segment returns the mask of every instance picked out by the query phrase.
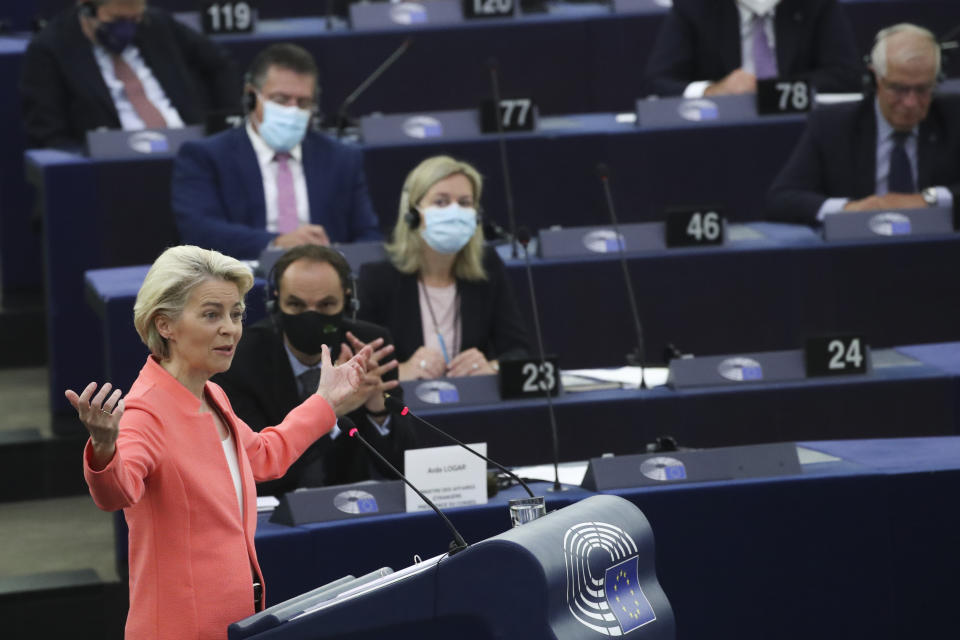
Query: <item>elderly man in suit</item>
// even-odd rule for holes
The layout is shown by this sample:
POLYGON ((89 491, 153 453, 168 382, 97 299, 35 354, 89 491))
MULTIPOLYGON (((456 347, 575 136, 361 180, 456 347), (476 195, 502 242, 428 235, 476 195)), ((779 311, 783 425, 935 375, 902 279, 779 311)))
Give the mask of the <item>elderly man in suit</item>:
POLYGON ((367 190, 361 150, 312 131, 309 126, 318 98, 318 71, 312 56, 298 45, 276 43, 258 54, 248 71, 245 98, 248 115, 245 126, 182 145, 173 167, 172 204, 182 240, 244 259, 255 258, 266 248, 289 248, 303 244, 324 245, 382 238, 367 190))
MULTIPOLYGON (((386 410, 383 391, 400 396, 390 334, 385 328, 347 317, 356 306, 350 268, 345 258, 333 248, 304 244, 283 254, 273 266, 270 282, 271 316, 245 329, 230 369, 213 379, 224 388, 237 415, 256 431, 279 421, 313 391, 320 374, 321 344, 325 344, 344 362, 367 343, 375 347, 361 405, 350 408, 349 415, 364 437, 397 468, 402 468, 404 451, 417 443, 409 417, 386 410)), ((393 477, 392 473, 357 442, 335 428, 330 434, 321 438, 297 460, 283 478, 258 485, 260 495, 279 494, 301 488, 393 477)))
POLYGON ((821 92, 859 91, 860 87, 859 61, 852 30, 836 0, 675 0, 662 25, 647 64, 645 76, 646 94, 694 98, 713 95, 755 93, 758 79, 781 77, 807 80, 821 92))
POLYGON ((956 97, 934 95, 942 52, 933 33, 911 24, 898 24, 879 32, 870 58, 877 91, 867 93, 862 101, 815 110, 810 115, 805 133, 767 194, 767 216, 776 220, 816 224, 826 217, 844 212, 934 206, 957 208, 960 198, 960 101, 956 97))
POLYGON ((149 9, 145 0, 88 0, 56 16, 31 42, 24 58, 20 84, 23 112, 29 145, 36 147, 77 147, 83 144, 87 131, 103 128, 133 130, 148 128, 175 128, 204 122, 206 111, 239 109, 238 79, 235 67, 221 48, 161 10, 149 9))

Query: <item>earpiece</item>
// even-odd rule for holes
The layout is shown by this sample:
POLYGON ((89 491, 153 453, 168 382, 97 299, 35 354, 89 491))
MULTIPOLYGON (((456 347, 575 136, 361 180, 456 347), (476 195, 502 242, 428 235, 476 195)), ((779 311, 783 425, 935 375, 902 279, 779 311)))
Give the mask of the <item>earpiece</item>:
POLYGON ((404 220, 411 229, 417 229, 420 224, 420 213, 414 208, 410 208, 404 215, 404 220))
POLYGON ((245 116, 251 113, 256 110, 257 96, 254 91, 247 91, 244 95, 242 106, 244 111, 245 116))

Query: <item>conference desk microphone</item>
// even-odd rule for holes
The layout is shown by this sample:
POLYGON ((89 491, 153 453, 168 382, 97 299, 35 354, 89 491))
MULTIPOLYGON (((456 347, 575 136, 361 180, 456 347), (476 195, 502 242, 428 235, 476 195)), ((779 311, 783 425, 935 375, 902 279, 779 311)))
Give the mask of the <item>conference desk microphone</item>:
MULTIPOLYGON (((535 334, 537 341, 541 372, 545 369, 545 354, 542 330, 539 318, 538 307, 529 254, 529 244, 531 240, 531 234, 528 228, 524 226, 517 229, 517 239, 519 244, 523 249, 525 267, 533 317, 535 334)), ((555 476, 552 491, 559 492, 564 490, 559 480, 559 442, 555 413, 550 389, 544 389, 544 395, 546 399, 551 430, 553 453, 553 463, 555 476)))
POLYGON ((503 123, 499 113, 501 98, 499 79, 498 62, 496 58, 491 58, 486 62, 489 69, 494 111, 497 130, 500 161, 504 184, 511 246, 511 258, 518 258, 517 241, 517 229, 511 179, 511 174, 509 169, 503 123))
POLYGON ((403 415, 409 415, 414 419, 432 429, 448 440, 458 445, 474 455, 484 460, 504 473, 524 488, 531 499, 536 497, 528 485, 517 475, 505 467, 477 451, 445 431, 416 414, 411 411, 403 402, 387 393, 384 397, 386 407, 389 411, 403 415))
POLYGON ((453 535, 454 540, 450 542, 448 555, 453 555, 469 546, 462 536, 439 507, 416 487, 379 452, 359 434, 359 430, 354 423, 348 416, 338 417, 338 424, 341 429, 347 432, 350 437, 358 440, 378 459, 399 477, 405 483, 429 506, 440 516, 453 535))
POLYGON ((645 360, 643 331, 627 262, 624 237, 621 235, 613 201, 610 185, 610 168, 604 163, 599 163, 596 168, 597 174, 603 185, 607 208, 615 236, 619 259, 621 265, 637 341, 634 350, 626 354, 627 365, 639 367, 641 372, 641 378, 639 388, 643 389, 647 388, 645 382, 643 372, 643 365, 645 360))
POLYGON ((337 112, 336 119, 336 138, 340 139, 348 121, 348 110, 357 99, 388 69, 408 50, 413 41, 413 37, 407 37, 396 50, 395 50, 344 100, 337 112))

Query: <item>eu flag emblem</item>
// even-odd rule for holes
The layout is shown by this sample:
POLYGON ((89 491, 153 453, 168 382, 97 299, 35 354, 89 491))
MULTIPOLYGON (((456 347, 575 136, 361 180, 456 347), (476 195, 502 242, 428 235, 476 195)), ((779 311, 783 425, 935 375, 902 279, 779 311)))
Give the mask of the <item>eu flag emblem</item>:
POLYGON ((638 557, 634 556, 607 569, 605 573, 604 587, 606 599, 611 612, 615 615, 624 634, 638 628, 655 620, 656 616, 648 600, 641 590, 638 578, 638 557))

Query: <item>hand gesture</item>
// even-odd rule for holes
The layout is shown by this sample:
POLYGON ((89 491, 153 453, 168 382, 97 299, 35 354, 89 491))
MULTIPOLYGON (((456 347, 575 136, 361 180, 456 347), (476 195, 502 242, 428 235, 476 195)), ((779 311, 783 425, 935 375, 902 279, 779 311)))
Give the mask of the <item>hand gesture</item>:
POLYGON ((328 346, 323 344, 321 356, 321 375, 316 393, 322 396, 331 406, 337 415, 343 415, 344 402, 350 402, 352 394, 356 392, 362 383, 366 368, 366 362, 373 350, 369 345, 344 364, 336 366, 332 363, 328 346))
POLYGON ((80 395, 69 389, 65 391, 66 398, 77 411, 79 418, 89 433, 93 450, 93 459, 91 463, 95 471, 105 467, 113 457, 119 432, 119 422, 124 410, 124 403, 121 399, 121 389, 116 389, 110 395, 111 383, 105 383, 94 396, 98 383, 90 382, 80 395))
POLYGON ((422 346, 405 362, 399 365, 399 380, 426 379, 433 379, 442 377, 446 369, 446 365, 442 354, 435 349, 422 346))
MULTIPOLYGON (((379 364, 387 357, 394 352, 394 345, 383 346, 384 338, 378 338, 369 344, 374 350, 367 362, 367 367, 364 382, 361 386, 364 400, 363 404, 368 411, 376 413, 383 412, 385 408, 384 399, 384 393, 399 386, 399 380, 383 381, 383 375, 399 366, 397 359, 392 359, 383 364, 379 364)), ((348 331, 345 335, 351 344, 352 348, 346 347, 347 352, 352 355, 354 350, 359 352, 367 345, 356 337, 353 333, 348 331)))
POLYGON ((485 375, 494 374, 495 371, 482 352, 475 348, 471 348, 457 355, 447 366, 447 376, 452 377, 460 377, 476 375, 485 375))

